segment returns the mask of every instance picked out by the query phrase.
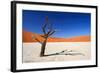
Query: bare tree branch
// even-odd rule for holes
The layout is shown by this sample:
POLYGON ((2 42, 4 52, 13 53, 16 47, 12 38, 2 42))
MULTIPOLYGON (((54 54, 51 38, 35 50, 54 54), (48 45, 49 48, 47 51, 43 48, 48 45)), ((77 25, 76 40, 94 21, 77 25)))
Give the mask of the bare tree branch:
POLYGON ((36 38, 34 39, 41 44, 42 44, 42 42, 36 38))
POLYGON ((49 35, 50 36, 56 32, 54 29, 49 35))
POLYGON ((45 27, 42 27, 42 30, 44 34, 46 34, 45 27))
POLYGON ((32 34, 32 38, 41 44, 43 43, 33 35, 32 34))
POLYGON ((42 26, 42 30, 44 34, 44 38, 48 38, 50 36, 55 32, 53 28, 52 29, 52 24, 48 23, 48 16, 46 16, 46 23, 42 26))
POLYGON ((52 31, 53 30, 49 30, 47 33, 48 36, 52 31))
POLYGON ((48 30, 46 30, 48 23, 48 16, 46 16, 46 23, 42 26, 42 30, 44 34, 48 34, 45 32, 48 30))

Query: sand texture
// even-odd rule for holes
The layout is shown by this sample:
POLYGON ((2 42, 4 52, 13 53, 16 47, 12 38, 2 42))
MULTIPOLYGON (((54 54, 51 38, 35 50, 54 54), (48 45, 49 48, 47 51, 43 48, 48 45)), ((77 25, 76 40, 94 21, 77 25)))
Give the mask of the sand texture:
POLYGON ((65 52, 60 54, 61 55, 54 55, 50 56, 40 57, 41 45, 42 44, 34 42, 32 43, 23 43, 23 63, 28 63, 37 62, 41 62, 56 61, 69 61, 82 60, 86 60, 91 58, 91 43, 89 42, 47 42, 45 53, 46 55, 60 52, 64 50, 66 50, 65 52), (67 54, 67 55, 64 54, 68 53, 67 54))

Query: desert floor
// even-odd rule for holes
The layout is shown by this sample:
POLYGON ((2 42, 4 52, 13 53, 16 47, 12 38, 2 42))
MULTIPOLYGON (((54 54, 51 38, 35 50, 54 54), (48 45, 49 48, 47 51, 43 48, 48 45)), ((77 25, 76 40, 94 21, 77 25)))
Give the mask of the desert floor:
POLYGON ((41 62, 56 61, 69 61, 82 60, 86 60, 91 58, 91 43, 89 42, 53 42, 55 43, 51 42, 48 42, 46 46, 45 54, 47 55, 49 54, 58 53, 64 50, 66 50, 65 52, 59 55, 54 55, 50 56, 40 57, 41 45, 40 43, 23 43, 23 54, 22 52, 23 56, 23 63, 28 63, 37 62, 41 62), (67 55, 64 54, 68 53, 67 54, 67 55))

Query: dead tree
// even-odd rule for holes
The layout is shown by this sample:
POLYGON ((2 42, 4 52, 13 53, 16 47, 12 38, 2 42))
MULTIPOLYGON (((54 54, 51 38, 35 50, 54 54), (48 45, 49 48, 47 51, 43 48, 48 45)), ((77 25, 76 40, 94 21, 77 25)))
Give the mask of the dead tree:
POLYGON ((53 25, 49 23, 48 16, 46 16, 46 22, 43 26, 42 24, 42 29, 44 41, 42 43, 40 55, 42 57, 43 56, 47 56, 45 54, 46 44, 48 39, 51 35, 55 33, 55 31, 52 26, 53 25))
POLYGON ((40 40, 33 36, 31 37, 34 37, 36 41, 37 41, 42 45, 41 48, 40 57, 47 56, 61 55, 73 55, 71 56, 78 55, 83 55, 84 57, 84 54, 82 53, 72 51, 74 50, 69 50, 65 49, 67 50, 63 50, 60 52, 58 52, 50 54, 45 55, 46 44, 49 37, 54 34, 57 30, 55 32, 55 29, 53 29, 52 24, 51 25, 48 19, 48 16, 46 16, 46 20, 45 24, 42 25, 42 29, 43 35, 42 36, 44 39, 42 43, 40 40))

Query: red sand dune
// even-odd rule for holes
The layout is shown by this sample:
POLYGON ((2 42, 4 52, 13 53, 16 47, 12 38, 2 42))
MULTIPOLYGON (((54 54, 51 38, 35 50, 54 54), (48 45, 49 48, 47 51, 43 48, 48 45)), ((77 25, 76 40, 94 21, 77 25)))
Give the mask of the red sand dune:
MULTIPOLYGON (((75 37, 67 38, 63 38, 49 37, 47 41, 48 42, 90 42, 90 36, 79 36, 75 37)), ((44 41, 43 35, 35 33, 23 31, 23 42, 43 42, 43 39, 44 41)))

